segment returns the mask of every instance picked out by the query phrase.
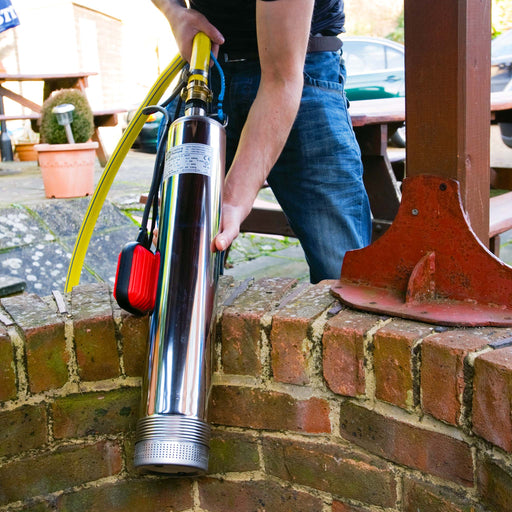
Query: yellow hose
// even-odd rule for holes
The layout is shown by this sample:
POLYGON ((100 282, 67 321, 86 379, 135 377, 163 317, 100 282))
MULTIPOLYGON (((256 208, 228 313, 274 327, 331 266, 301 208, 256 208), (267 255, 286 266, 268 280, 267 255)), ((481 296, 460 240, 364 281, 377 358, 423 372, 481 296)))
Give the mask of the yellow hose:
POLYGON ((210 60, 211 46, 211 41, 204 33, 200 32, 195 35, 193 43, 192 52, 190 62, 190 72, 189 83, 195 80, 201 81, 207 86, 208 73, 210 60))
POLYGON ((123 161, 145 122, 147 116, 141 113, 145 107, 157 103, 169 86, 172 81, 184 66, 186 62, 178 55, 161 74, 147 95, 123 134, 109 160, 92 197, 77 237, 68 270, 65 286, 65 292, 69 292, 72 288, 78 284, 88 246, 99 214, 115 177, 123 161))

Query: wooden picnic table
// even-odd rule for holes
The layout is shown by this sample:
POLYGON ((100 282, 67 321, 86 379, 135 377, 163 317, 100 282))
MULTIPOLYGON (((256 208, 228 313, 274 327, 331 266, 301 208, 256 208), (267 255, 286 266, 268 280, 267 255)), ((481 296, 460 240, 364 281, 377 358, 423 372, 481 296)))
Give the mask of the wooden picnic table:
MULTIPOLYGON (((0 119, 2 135, 2 160, 12 160, 12 150, 10 156, 6 155, 10 142, 7 137, 6 121, 15 120, 30 120, 35 122, 39 120, 43 102, 56 90, 67 88, 77 88, 85 93, 88 85, 88 77, 98 74, 95 72, 72 72, 74 73, 36 74, 16 74, 0 73, 0 119), (43 94, 41 104, 37 103, 3 85, 10 82, 20 83, 27 82, 43 82, 43 94), (5 115, 3 101, 4 97, 9 99, 29 109, 30 113, 15 115, 5 115)), ((103 110, 93 111, 94 121, 94 130, 92 139, 98 143, 97 154, 100 163, 104 166, 107 162, 108 158, 99 133, 99 126, 115 126, 118 121, 117 115, 125 111, 124 109, 107 109, 103 110)))
MULTIPOLYGON (((373 218, 373 239, 377 238, 384 233, 393 221, 398 211, 401 199, 401 182, 404 177, 405 168, 404 163, 405 151, 399 152, 398 161, 393 157, 388 148, 388 140, 393 131, 405 123, 405 97, 373 100, 351 101, 349 110, 355 133, 361 150, 364 173, 364 182, 370 201, 373 218)), ((256 202, 250 214, 242 225, 242 231, 251 232, 277 234, 290 237, 293 233, 287 222, 282 210, 260 202, 256 202)), ((512 92, 491 93, 491 102, 490 123, 512 122, 512 92)), ((496 238, 499 234, 496 227, 499 223, 499 232, 512 228, 512 207, 507 218, 492 212, 491 218, 490 235, 496 238)), ((500 203, 500 213, 503 211, 504 197, 500 201, 492 200, 491 205, 500 203)), ((491 248, 497 253, 499 244, 491 244, 491 248)))
MULTIPOLYGON (((401 199, 400 182, 404 177, 403 173, 405 168, 403 165, 393 165, 388 148, 388 137, 392 131, 405 122, 405 97, 375 100, 353 101, 349 110, 352 120, 355 133, 361 149, 364 171, 364 182, 369 197, 374 218, 373 226, 375 239, 389 227, 395 217, 399 207, 401 199)), ((498 92, 491 94, 491 102, 490 123, 512 122, 512 92, 498 92)), ((512 222, 512 209, 508 225, 512 222)))

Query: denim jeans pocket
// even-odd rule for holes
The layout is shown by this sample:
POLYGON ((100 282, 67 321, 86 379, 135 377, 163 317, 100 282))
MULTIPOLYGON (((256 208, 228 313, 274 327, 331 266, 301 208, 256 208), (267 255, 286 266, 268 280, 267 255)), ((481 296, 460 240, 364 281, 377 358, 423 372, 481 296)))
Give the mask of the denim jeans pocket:
POLYGON ((320 52, 307 54, 304 70, 304 85, 316 87, 342 92, 344 88, 344 81, 342 72, 339 52, 320 52))

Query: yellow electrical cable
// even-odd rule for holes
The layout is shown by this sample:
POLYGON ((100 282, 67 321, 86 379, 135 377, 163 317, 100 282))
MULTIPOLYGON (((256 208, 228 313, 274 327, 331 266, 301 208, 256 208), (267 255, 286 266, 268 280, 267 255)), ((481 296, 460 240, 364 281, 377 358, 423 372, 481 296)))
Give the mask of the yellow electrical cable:
POLYGON ((186 62, 178 55, 161 74, 149 92, 125 131, 106 165, 99 182, 92 197, 77 237, 68 270, 65 286, 65 292, 69 292, 72 288, 78 284, 88 246, 98 217, 107 195, 120 166, 140 131, 147 117, 141 111, 147 106, 152 105, 158 102, 173 80, 184 66, 186 62))

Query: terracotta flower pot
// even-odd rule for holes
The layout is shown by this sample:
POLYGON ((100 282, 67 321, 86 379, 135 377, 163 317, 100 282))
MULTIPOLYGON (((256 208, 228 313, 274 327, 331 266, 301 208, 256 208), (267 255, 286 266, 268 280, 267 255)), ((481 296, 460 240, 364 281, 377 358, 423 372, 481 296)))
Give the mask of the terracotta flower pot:
POLYGON ((15 146, 15 152, 19 161, 37 161, 38 157, 37 156, 37 152, 35 149, 35 143, 17 143, 15 146))
POLYGON ((34 147, 37 151, 44 184, 46 197, 64 198, 85 196, 94 193, 94 173, 95 151, 98 146, 98 142, 85 142, 87 143, 63 144, 39 144, 34 147))

